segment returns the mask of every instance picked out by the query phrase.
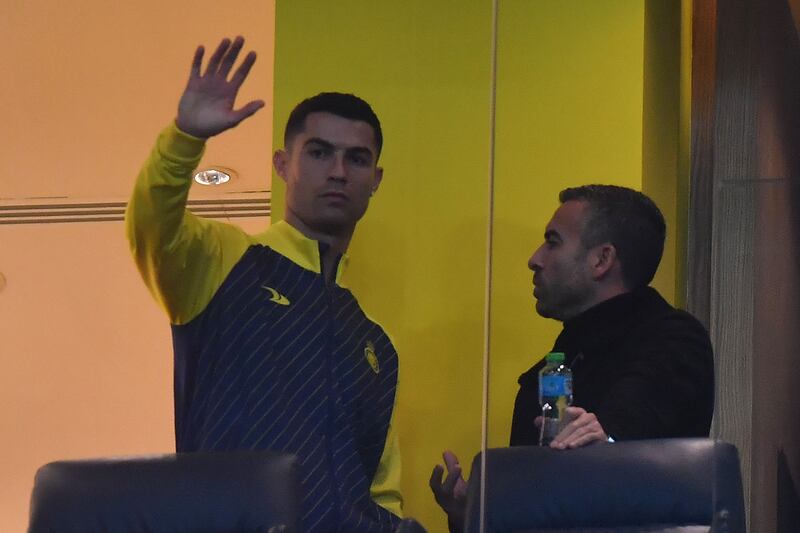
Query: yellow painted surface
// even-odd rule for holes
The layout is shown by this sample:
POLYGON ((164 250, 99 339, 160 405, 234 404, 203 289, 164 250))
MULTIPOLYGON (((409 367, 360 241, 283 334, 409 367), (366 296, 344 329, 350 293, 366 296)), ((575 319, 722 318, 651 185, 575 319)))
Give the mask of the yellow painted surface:
POLYGON ((678 200, 682 187, 679 177, 681 161, 681 55, 681 4, 672 0, 646 0, 645 5, 643 137, 642 190, 652 198, 661 209, 667 223, 667 237, 662 261, 652 285, 672 304, 677 301, 676 283, 676 271, 685 260, 685 243, 686 213, 685 208, 678 210, 678 200))
MULTIPOLYGON (((385 143, 380 163, 385 169, 384 180, 353 240, 348 283, 367 311, 385 326, 395 341, 401 356, 401 386, 398 420, 404 471, 405 514, 418 518, 431 532, 446 531, 445 521, 427 486, 430 472, 444 448, 453 448, 467 465, 480 446, 481 387, 488 152, 490 2, 429 1, 377 2, 349 0, 332 3, 292 0, 276 4, 275 142, 278 147, 289 111, 301 99, 325 90, 352 92, 369 101, 382 121, 385 143)), ((283 212, 281 182, 273 178, 273 221, 283 212)))
POLYGON ((684 307, 687 299, 686 287, 687 283, 688 225, 690 202, 691 178, 691 139, 692 77, 692 16, 693 4, 692 0, 682 0, 681 4, 680 57, 680 98, 679 147, 676 204, 676 218, 673 232, 676 236, 676 260, 675 279, 676 289, 675 304, 679 307, 684 307))
POLYGON ((642 181, 642 125, 644 5, 639 0, 622 0, 561 2, 519 0, 501 2, 499 55, 494 235, 490 391, 490 446, 507 446, 518 376, 546 354, 560 330, 560 323, 537 316, 532 295, 532 274, 527 268, 527 259, 543 240, 544 227, 558 205, 558 192, 569 186, 591 183, 608 183, 640 188, 642 181))

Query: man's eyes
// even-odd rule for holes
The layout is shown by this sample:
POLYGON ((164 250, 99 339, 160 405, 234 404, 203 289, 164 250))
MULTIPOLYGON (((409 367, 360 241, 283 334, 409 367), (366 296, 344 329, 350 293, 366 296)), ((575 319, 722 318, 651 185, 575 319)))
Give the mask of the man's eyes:
MULTIPOLYGON (((365 154, 359 151, 354 152, 345 152, 344 156, 345 161, 356 166, 367 167, 372 164, 372 159, 369 154, 365 154)), ((313 159, 324 160, 332 157, 335 151, 334 149, 325 147, 315 147, 311 146, 306 148, 306 153, 313 159)))
POLYGON ((371 160, 366 156, 358 153, 348 154, 348 160, 352 163, 359 166, 366 166, 370 164, 371 160))
POLYGON ((329 156, 332 152, 331 150, 324 148, 319 147, 315 148, 309 148, 307 152, 310 156, 316 159, 321 159, 329 156))

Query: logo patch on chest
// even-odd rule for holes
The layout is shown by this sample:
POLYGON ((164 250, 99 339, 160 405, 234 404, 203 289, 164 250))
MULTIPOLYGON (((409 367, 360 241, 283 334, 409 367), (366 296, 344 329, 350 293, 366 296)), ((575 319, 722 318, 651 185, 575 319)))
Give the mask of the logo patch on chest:
POLYGON ((378 374, 380 370, 379 362, 375 350, 374 345, 371 341, 367 341, 366 346, 364 350, 364 354, 365 358, 369 364, 372 369, 374 373, 378 374))
POLYGON ((262 284, 261 288, 269 292, 270 296, 269 300, 277 304, 285 306, 289 306, 290 302, 288 298, 273 288, 262 284))

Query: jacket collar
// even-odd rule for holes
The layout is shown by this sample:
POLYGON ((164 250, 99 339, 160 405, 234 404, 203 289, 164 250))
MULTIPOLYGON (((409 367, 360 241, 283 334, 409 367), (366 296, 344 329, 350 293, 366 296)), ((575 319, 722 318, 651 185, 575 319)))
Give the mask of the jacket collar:
MULTIPOLYGON (((256 236, 256 240, 260 243, 268 246, 289 259, 303 268, 319 274, 321 273, 321 251, 328 245, 309 238, 292 225, 285 221, 280 221, 270 226, 265 232, 256 236)), ((349 259, 347 255, 343 254, 338 263, 335 279, 336 284, 342 286, 341 281, 349 259)))
POLYGON ((564 327, 556 342, 557 347, 570 351, 580 351, 585 353, 604 346, 628 334, 629 330, 637 323, 642 314, 647 315, 664 306, 668 306, 656 290, 650 287, 642 287, 606 300, 585 311, 576 317, 564 323, 564 327))
MULTIPOLYGON (((554 345, 553 350, 566 353, 566 364, 573 367, 577 359, 591 360, 598 354, 605 353, 609 345, 630 334, 642 317, 670 308, 669 304, 664 300, 656 290, 650 287, 643 287, 614 297, 599 303, 572 319, 566 322, 554 345)), ((526 386, 532 386, 537 383, 539 370, 545 362, 542 360, 520 376, 517 383, 526 386)))

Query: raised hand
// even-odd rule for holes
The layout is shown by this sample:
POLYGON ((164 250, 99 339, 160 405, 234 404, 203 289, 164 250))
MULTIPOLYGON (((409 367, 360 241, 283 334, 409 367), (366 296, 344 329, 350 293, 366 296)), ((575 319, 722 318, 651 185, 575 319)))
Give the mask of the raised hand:
POLYGON ((229 39, 223 39, 209 60, 205 73, 201 74, 201 66, 204 53, 203 45, 198 47, 193 58, 189 80, 179 103, 176 124, 181 131, 200 138, 208 138, 234 127, 265 105, 263 100, 253 100, 237 110, 233 109, 238 91, 256 59, 256 52, 250 51, 229 80, 228 77, 244 43, 243 37, 236 37, 232 43, 229 39))

